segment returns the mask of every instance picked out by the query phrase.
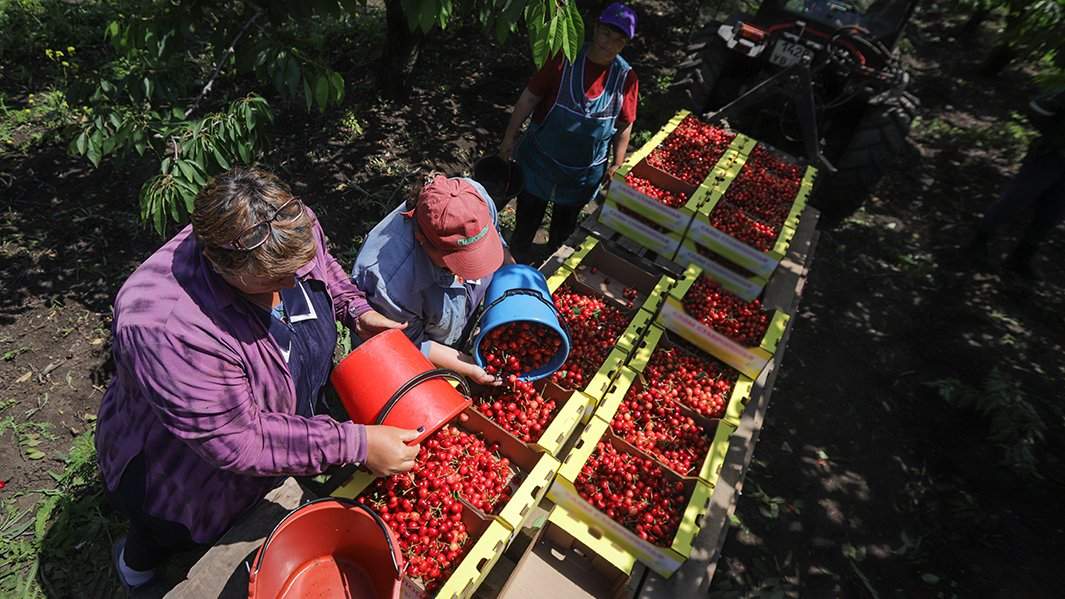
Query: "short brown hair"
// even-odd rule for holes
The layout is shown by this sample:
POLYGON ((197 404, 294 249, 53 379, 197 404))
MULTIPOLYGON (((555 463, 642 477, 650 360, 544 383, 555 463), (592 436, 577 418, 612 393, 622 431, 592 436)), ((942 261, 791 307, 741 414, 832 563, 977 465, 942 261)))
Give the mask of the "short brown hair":
POLYGON ((257 248, 247 251, 226 248, 242 230, 270 217, 276 209, 293 198, 291 191, 276 175, 257 167, 235 167, 213 178, 197 195, 191 219, 194 231, 204 245, 204 252, 221 274, 236 276, 243 274, 272 278, 290 275, 311 260, 316 254, 316 246, 310 218, 306 215, 291 223, 273 223, 269 239, 257 248))

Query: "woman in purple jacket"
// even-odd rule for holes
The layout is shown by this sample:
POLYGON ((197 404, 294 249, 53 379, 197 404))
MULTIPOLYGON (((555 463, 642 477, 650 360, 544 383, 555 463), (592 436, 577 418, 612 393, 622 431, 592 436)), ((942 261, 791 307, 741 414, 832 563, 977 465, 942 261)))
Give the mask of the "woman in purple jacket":
POLYGON ((191 223, 142 264, 123 285, 115 301, 113 331, 116 374, 101 404, 96 439, 99 465, 111 498, 131 521, 129 535, 115 544, 116 569, 127 587, 139 587, 152 579, 155 567, 180 548, 213 542, 242 514, 262 498, 284 475, 315 475, 334 465, 361 463, 380 475, 410 470, 420 447, 406 444, 419 433, 386 426, 363 426, 317 414, 318 402, 331 370, 338 319, 364 337, 399 325, 374 311, 327 249, 324 234, 314 214, 273 175, 262 170, 236 168, 215 178, 197 195, 191 223))

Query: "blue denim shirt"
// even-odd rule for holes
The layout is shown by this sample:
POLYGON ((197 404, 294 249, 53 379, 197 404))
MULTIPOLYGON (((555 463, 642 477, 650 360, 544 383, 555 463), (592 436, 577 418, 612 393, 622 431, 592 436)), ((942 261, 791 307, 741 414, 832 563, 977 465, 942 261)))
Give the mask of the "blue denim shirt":
MULTIPOLYGON (((408 209, 405 203, 398 206, 369 232, 357 256, 352 273, 354 284, 365 293, 372 308, 390 319, 408 323, 405 333, 414 343, 419 344, 423 353, 427 354, 430 340, 450 346, 460 342, 468 322, 484 298, 491 276, 475 281, 461 282, 452 274, 434 264, 414 236, 416 221, 401 214, 408 209)), ((495 204, 482 186, 471 179, 466 179, 480 194, 490 209, 494 224, 499 227, 495 204)))

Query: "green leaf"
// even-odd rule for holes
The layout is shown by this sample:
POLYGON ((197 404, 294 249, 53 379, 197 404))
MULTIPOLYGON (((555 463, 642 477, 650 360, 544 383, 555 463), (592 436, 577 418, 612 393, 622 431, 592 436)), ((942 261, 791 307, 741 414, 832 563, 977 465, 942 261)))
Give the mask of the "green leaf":
POLYGON ((439 0, 421 0, 418 2, 419 12, 419 26, 423 33, 428 33, 432 28, 438 17, 440 10, 439 0))
POLYGON ((241 160, 245 163, 251 163, 251 150, 249 144, 245 143, 238 143, 237 146, 237 150, 240 156, 241 160))
POLYGON ((154 84, 148 77, 144 77, 142 82, 144 90, 145 98, 151 100, 153 88, 154 84))
POLYGON ((451 0, 440 0, 440 8, 438 16, 438 23, 441 29, 445 29, 450 19, 452 12, 452 4, 451 0))
POLYGON ((343 78, 337 71, 330 71, 328 76, 330 81, 331 86, 334 91, 335 104, 339 104, 343 101, 345 89, 345 83, 343 78))
POLYGON ((568 2, 566 12, 568 17, 566 23, 567 34, 569 45, 563 47, 566 57, 571 61, 575 60, 578 53, 584 42, 584 21, 575 3, 568 2))
POLYGON ((88 144, 88 137, 87 133, 83 130, 78 136, 75 141, 75 146, 78 154, 84 156, 86 152, 88 144))
POLYGON ((166 175, 170 173, 172 158, 170 157, 165 157, 161 163, 161 174, 166 175))
POLYGON ((41 451, 35 447, 30 447, 25 450, 26 457, 31 460, 38 460, 42 459, 47 456, 41 451))
POLYGON ((937 575, 930 573, 925 573, 921 575, 921 580, 930 585, 935 585, 939 583, 940 579, 937 575))
POLYGON ((90 140, 87 150, 86 155, 88 159, 95 167, 99 167, 99 164, 102 157, 101 148, 94 140, 90 140))
POLYGON ((197 181, 199 175, 189 161, 183 160, 178 160, 176 163, 181 173, 184 177, 186 181, 194 182, 197 181))
POLYGON ((220 149, 216 147, 212 147, 213 154, 215 159, 219 165, 223 170, 230 170, 230 163, 226 159, 220 149))
POLYGON ((319 76, 315 82, 315 99, 320 112, 324 112, 325 109, 328 102, 329 86, 328 76, 319 76))
POLYGON ((287 90, 287 95, 290 97, 295 97, 298 92, 301 73, 299 63, 294 58, 289 58, 286 65, 286 75, 285 82, 287 90))
POLYGON ((535 64, 538 68, 542 66, 546 60, 548 55, 548 49, 547 28, 544 22, 544 5, 542 0, 533 0, 527 7, 525 16, 527 25, 533 59, 535 64))
POLYGON ((408 23, 408 27, 412 32, 419 27, 419 4, 418 0, 401 0, 401 5, 404 14, 407 18, 408 23))
POLYGON ((311 111, 313 103, 313 98, 314 98, 309 81, 305 77, 303 81, 304 91, 304 96, 307 112, 311 111))

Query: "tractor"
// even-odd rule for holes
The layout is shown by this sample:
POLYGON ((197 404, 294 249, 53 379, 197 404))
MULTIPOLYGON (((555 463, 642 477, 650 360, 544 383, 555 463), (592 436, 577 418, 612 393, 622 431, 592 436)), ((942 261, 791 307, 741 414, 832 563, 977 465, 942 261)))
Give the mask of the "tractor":
POLYGON ((713 21, 692 39, 689 57, 680 67, 676 85, 683 89, 693 111, 715 122, 727 121, 730 126, 788 152, 805 154, 808 160, 820 169, 814 202, 822 209, 824 222, 831 226, 858 208, 870 194, 891 160, 902 151, 917 108, 917 99, 905 90, 910 79, 899 58, 898 42, 917 5, 915 0, 764 0, 756 12, 713 21))

